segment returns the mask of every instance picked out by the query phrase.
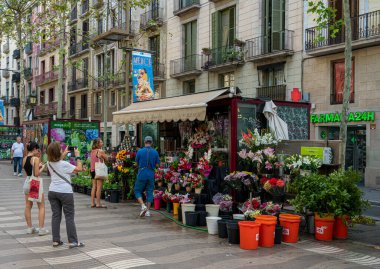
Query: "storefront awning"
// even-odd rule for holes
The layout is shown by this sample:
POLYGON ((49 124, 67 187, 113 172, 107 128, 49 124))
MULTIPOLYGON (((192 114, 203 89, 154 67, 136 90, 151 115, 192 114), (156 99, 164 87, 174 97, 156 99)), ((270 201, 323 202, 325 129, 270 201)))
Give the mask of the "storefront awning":
POLYGON ((223 94, 229 91, 225 89, 223 90, 211 91, 188 95, 169 98, 160 99, 149 101, 134 103, 127 107, 119 111, 113 113, 113 122, 122 124, 131 123, 158 122, 183 121, 189 120, 191 121, 198 120, 205 121, 206 113, 207 103, 213 100, 223 94))

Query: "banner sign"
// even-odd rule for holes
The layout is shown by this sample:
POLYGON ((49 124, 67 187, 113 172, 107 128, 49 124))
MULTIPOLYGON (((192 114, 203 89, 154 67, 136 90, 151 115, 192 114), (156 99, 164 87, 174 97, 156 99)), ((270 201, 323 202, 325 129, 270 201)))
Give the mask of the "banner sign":
MULTIPOLYGON (((341 122, 341 114, 339 113, 326 113, 324 114, 311 114, 310 117, 310 122, 313 123, 326 123, 341 122)), ((375 112, 373 111, 367 111, 363 112, 350 112, 348 115, 348 122, 359 122, 361 121, 370 122, 375 120, 375 112)))
POLYGON ((154 85, 152 65, 152 57, 150 53, 134 51, 132 53, 132 73, 133 95, 133 102, 147 101, 153 99, 154 99, 155 95, 154 90, 154 85))
POLYGON ((52 142, 56 141, 61 142, 62 147, 70 146, 74 146, 80 151, 81 157, 87 158, 92 149, 92 141, 99 137, 99 122, 66 121, 51 121, 50 126, 50 141, 52 142))
POLYGON ((5 120, 4 105, 4 101, 2 100, 0 100, 0 125, 5 125, 5 120))

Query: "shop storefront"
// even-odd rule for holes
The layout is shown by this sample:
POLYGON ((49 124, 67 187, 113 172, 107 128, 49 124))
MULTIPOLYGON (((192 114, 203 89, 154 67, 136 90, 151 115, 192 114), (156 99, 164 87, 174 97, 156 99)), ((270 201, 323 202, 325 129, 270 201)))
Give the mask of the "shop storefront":
MULTIPOLYGON (((367 186, 373 186, 380 185, 376 180, 379 170, 377 160, 379 143, 377 138, 378 134, 376 127, 377 122, 379 121, 377 112, 373 111, 351 111, 348 115, 347 140, 346 145, 346 156, 345 163, 346 168, 352 167, 355 170, 361 173, 367 186)), ((339 140, 339 127, 341 120, 341 114, 337 112, 310 114, 311 132, 316 140, 339 140)))
MULTIPOLYGON (((236 170, 238 154, 230 154, 238 151, 242 132, 251 129, 265 130, 268 124, 262 112, 265 104, 263 100, 241 98, 238 93, 233 93, 228 89, 219 90, 199 93, 191 95, 168 98, 136 103, 120 111, 113 113, 113 119, 116 124, 137 124, 137 145, 141 145, 142 138, 148 135, 152 136, 161 153, 171 157, 177 157, 180 152, 188 151, 188 143, 200 129, 212 137, 211 147, 214 155, 219 159, 223 160, 224 164, 232 171, 236 170)), ((303 103, 281 102, 275 102, 278 108, 278 115, 288 124, 289 136, 290 140, 309 140, 309 104, 303 103)))
POLYGON ((1 126, 0 127, 0 160, 3 159, 10 159, 11 155, 11 148, 14 142, 16 142, 16 138, 22 134, 22 129, 21 127, 11 126, 7 126, 3 125, 1 126))

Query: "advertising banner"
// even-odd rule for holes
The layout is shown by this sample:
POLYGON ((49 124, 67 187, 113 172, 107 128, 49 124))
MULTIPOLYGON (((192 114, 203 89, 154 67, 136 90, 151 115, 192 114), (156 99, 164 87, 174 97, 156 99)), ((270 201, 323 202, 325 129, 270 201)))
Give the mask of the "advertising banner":
POLYGON ((0 125, 5 125, 5 120, 4 105, 4 101, 2 100, 0 100, 0 125))
POLYGON ((141 52, 133 51, 132 54, 132 73, 133 95, 133 102, 147 101, 148 100, 154 99, 155 95, 154 88, 153 72, 152 67, 152 57, 150 53, 141 52))
POLYGON ((68 146, 73 146, 77 148, 80 152, 82 158, 88 158, 90 153, 92 149, 92 141, 99 137, 99 123, 97 122, 66 121, 51 121, 50 130, 50 141, 52 142, 56 141, 61 142, 62 149, 68 146))

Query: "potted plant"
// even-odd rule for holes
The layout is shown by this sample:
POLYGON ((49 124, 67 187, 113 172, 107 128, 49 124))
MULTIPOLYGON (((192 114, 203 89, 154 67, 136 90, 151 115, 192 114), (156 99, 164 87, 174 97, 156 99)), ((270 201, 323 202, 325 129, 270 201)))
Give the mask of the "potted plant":
POLYGON ((233 203, 231 195, 218 193, 214 195, 212 199, 214 203, 214 204, 219 205, 219 216, 227 216, 232 217, 233 213, 232 209, 233 203))
POLYGON ((188 177, 188 179, 191 183, 192 187, 193 188, 195 189, 195 193, 200 194, 204 186, 204 181, 202 175, 197 173, 190 173, 188 177))
POLYGON ((207 56, 209 56, 211 53, 211 49, 209 48, 202 48, 202 53, 207 56))
POLYGON ((162 192, 164 191, 154 190, 153 197, 154 195, 154 208, 155 210, 159 210, 161 206, 161 200, 164 193, 162 192))
POLYGON ((117 182, 110 184, 110 187, 109 192, 110 196, 109 201, 112 203, 119 203, 121 190, 119 189, 121 188, 119 183, 117 182))
POLYGON ((171 182, 174 186, 176 191, 179 191, 181 187, 180 184, 180 182, 181 174, 177 172, 172 172, 172 175, 170 180, 171 182))
POLYGON ((154 179, 155 177, 155 182, 156 182, 158 187, 162 187, 163 184, 164 172, 162 169, 159 168, 155 170, 154 179))

